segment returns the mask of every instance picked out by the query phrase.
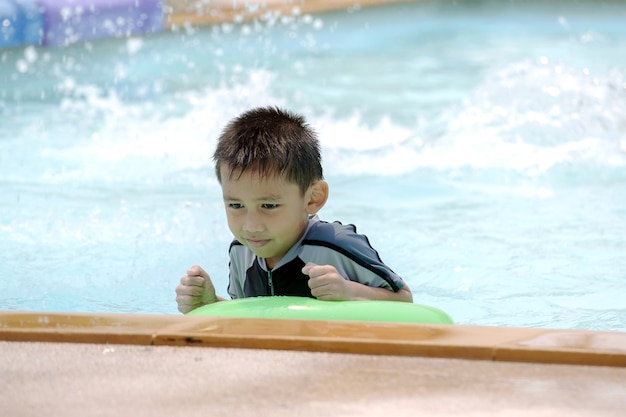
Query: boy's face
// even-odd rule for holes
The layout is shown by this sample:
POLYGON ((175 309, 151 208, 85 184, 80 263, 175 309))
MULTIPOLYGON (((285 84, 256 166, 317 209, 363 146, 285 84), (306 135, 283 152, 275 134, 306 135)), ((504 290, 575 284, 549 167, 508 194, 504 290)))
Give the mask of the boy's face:
POLYGON ((228 166, 222 166, 220 170, 222 179, 221 183, 229 228, 237 240, 251 250, 256 255, 265 259, 268 267, 273 268, 287 252, 302 236, 306 229, 308 220, 307 205, 311 195, 311 188, 303 196, 298 185, 288 181, 279 176, 261 176, 255 171, 241 173, 235 172, 229 177, 230 170, 228 166))

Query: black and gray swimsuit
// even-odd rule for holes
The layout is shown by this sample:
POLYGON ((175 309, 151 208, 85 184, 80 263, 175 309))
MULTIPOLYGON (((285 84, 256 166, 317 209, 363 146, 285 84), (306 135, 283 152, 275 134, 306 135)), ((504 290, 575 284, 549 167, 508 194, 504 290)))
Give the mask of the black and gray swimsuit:
POLYGON ((232 299, 248 297, 276 295, 312 297, 308 282, 309 277, 300 271, 308 261, 320 265, 332 265, 346 279, 374 287, 382 287, 396 292, 405 285, 403 280, 382 262, 377 252, 370 244, 366 236, 357 234, 355 225, 343 225, 337 221, 332 223, 321 221, 316 215, 310 217, 307 228, 302 238, 293 246, 273 269, 269 270, 263 258, 259 258, 249 249, 236 240, 230 244, 230 272, 228 292, 232 299))

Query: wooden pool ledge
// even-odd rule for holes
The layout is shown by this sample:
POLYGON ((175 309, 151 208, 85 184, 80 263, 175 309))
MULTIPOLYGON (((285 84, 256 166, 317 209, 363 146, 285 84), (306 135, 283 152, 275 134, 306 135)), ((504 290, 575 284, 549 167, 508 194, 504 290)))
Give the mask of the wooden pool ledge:
POLYGON ((398 324, 394 323, 273 319, 256 319, 162 315, 19 312, 0 312, 0 340, 65 343, 127 344, 131 345, 220 347, 408 356, 563 364, 626 367, 626 333, 588 331, 453 325, 398 324))
POLYGON ((275 0, 213 0, 209 2, 201 0, 165 0, 165 23, 167 27, 172 28, 190 25, 194 26, 220 23, 225 22, 237 23, 253 19, 274 16, 289 16, 320 13, 342 10, 357 10, 361 8, 376 6, 381 6, 399 3, 417 2, 422 0, 275 0))

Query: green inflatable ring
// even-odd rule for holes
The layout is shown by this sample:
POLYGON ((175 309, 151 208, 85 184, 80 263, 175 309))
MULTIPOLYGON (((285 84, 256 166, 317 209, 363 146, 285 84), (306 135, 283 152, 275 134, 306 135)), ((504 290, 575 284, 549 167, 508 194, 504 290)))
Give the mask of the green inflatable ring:
POLYGON ((340 320, 408 323, 446 324, 453 324, 452 320, 448 314, 434 307, 410 303, 400 302, 367 300, 361 301, 323 301, 311 298, 287 296, 275 296, 271 297, 255 297, 219 302, 197 308, 186 314, 194 316, 209 316, 255 318, 270 318, 312 320, 340 320))

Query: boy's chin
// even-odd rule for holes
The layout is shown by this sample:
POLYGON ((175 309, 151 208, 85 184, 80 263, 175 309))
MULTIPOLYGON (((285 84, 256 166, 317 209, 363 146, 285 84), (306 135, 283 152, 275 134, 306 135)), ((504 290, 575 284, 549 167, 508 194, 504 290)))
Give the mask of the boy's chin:
POLYGON ((248 247, 258 258, 262 258, 266 260, 266 262, 268 265, 272 263, 271 260, 276 261, 277 259, 281 259, 284 255, 285 254, 279 255, 272 251, 264 250, 258 250, 258 248, 252 248, 248 246, 248 247))
POLYGON ((263 248, 253 247, 254 246, 247 245, 248 249, 250 249, 257 257, 262 258, 269 258, 277 256, 273 253, 267 250, 263 250, 263 248))

